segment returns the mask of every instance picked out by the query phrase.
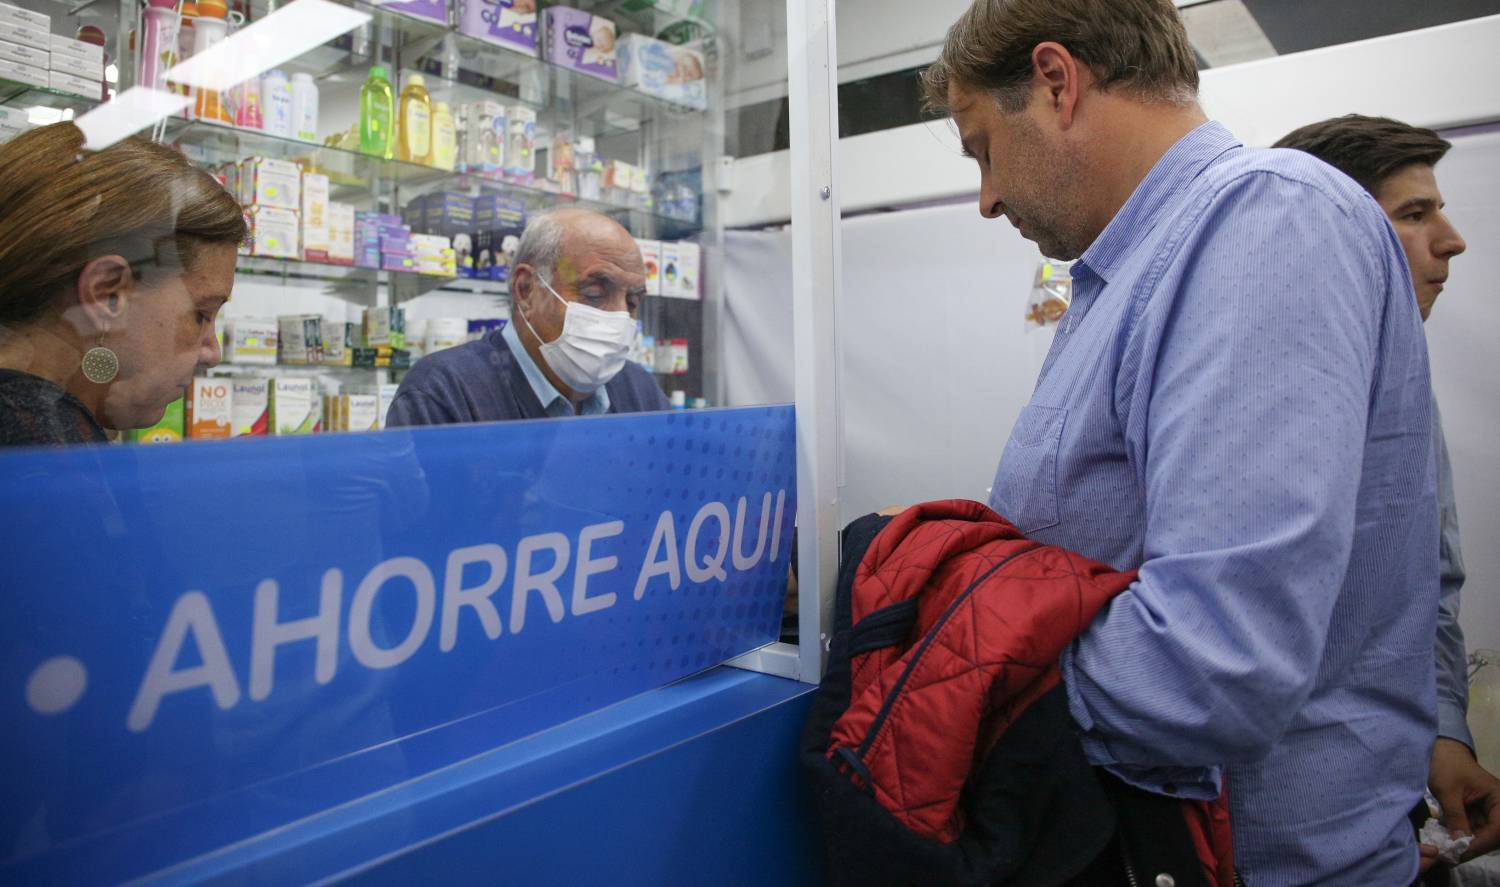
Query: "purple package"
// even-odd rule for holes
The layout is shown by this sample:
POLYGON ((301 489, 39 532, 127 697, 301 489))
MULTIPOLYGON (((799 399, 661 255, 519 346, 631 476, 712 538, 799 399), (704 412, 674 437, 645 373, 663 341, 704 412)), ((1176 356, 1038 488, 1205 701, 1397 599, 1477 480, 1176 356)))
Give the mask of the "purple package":
POLYGON ((456 0, 458 32, 535 56, 537 50, 537 29, 536 0, 456 0))
POLYGON ((403 0, 403 2, 396 2, 381 4, 383 9, 395 11, 406 15, 433 21, 447 25, 446 0, 403 0))
POLYGON ((616 47, 616 26, 611 20, 566 6, 552 6, 544 9, 543 54, 546 59, 556 65, 572 69, 612 82, 617 82, 616 47))

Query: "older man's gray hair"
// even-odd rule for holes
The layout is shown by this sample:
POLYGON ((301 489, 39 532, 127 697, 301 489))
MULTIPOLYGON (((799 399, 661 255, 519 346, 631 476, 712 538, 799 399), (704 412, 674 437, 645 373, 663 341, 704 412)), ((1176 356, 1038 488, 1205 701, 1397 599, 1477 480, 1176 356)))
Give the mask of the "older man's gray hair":
POLYGON ((522 235, 511 266, 526 264, 541 272, 549 281, 554 277, 566 230, 567 217, 578 211, 571 208, 553 208, 532 216, 522 235))

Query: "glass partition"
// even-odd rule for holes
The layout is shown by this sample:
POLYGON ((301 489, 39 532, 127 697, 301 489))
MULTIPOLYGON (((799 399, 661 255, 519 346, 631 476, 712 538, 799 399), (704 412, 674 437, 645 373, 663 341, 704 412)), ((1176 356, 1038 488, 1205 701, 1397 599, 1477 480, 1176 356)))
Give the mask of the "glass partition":
MULTIPOLYGON (((778 641, 799 524, 799 440, 790 391, 731 385, 735 373, 771 367, 791 378, 790 343, 726 355, 727 200, 790 204, 794 177, 742 178, 725 134, 755 127, 729 117, 756 89, 788 95, 789 65, 826 66, 829 47, 788 22, 784 2, 677 0, 474 1, 250 0, 2 0, 0 13, 0 381, 0 504, 9 521, 0 685, 7 724, 0 881, 132 879, 478 754, 728 660, 811 681, 819 672, 778 641), (761 27, 774 20, 782 40, 808 41, 767 64, 761 27)), ((787 167, 805 162, 810 138, 827 164, 833 137, 806 130, 787 167)), ((751 279, 734 296, 754 301, 762 285, 751 279)))

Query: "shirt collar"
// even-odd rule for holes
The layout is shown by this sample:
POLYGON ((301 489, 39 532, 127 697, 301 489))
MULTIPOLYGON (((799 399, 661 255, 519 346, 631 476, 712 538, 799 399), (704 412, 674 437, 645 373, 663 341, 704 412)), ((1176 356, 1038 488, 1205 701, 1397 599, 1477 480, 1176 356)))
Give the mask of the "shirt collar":
MULTIPOLYGON (((519 339, 514 321, 503 326, 501 334, 542 407, 550 415, 565 415, 574 413, 572 403, 550 382, 519 339)), ((596 415, 608 412, 610 403, 606 387, 600 386, 591 396, 578 405, 577 415, 596 415)))
POLYGON ((1210 121, 1197 127, 1177 141, 1156 163, 1104 230, 1080 257, 1073 270, 1074 277, 1078 275, 1080 266, 1106 281, 1148 233, 1173 196, 1211 162, 1225 152, 1241 144, 1221 123, 1210 121))

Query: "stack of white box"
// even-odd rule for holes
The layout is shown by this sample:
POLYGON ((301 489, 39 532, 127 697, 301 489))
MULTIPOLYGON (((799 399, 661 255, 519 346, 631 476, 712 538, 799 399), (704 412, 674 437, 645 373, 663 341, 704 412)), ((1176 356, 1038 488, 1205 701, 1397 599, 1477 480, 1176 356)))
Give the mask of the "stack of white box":
POLYGON ((49 85, 51 89, 69 93, 97 100, 102 98, 104 70, 103 47, 53 34, 50 39, 50 58, 49 85))
POLYGON ((51 21, 49 16, 0 2, 0 79, 40 88, 50 88, 51 21))

